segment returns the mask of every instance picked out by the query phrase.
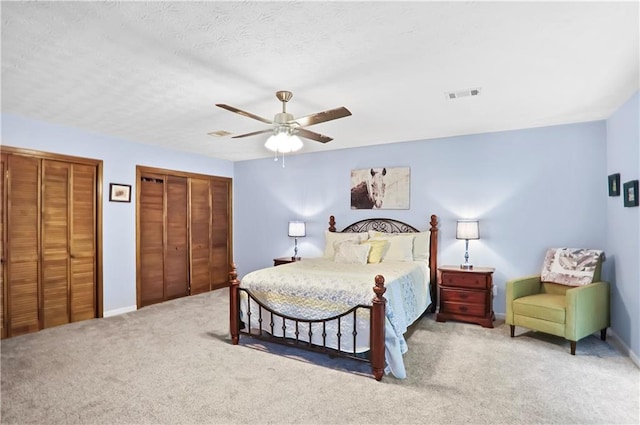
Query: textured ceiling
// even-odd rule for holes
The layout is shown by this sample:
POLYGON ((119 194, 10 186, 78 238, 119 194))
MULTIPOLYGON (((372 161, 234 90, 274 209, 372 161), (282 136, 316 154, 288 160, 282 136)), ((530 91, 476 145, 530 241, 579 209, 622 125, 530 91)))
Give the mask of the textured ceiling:
POLYGON ((354 115, 308 128, 335 138, 326 145, 304 139, 306 152, 605 119, 639 87, 639 7, 638 2, 296 2, 1 2, 2 35, 2 111, 88 131, 234 161, 271 156, 263 145, 268 135, 237 139, 211 137, 207 133, 223 129, 235 135, 264 129, 266 124, 215 107, 222 102, 270 119, 282 108, 274 92, 287 89, 295 93, 286 110, 297 117, 341 106, 347 107, 354 115), (448 100, 444 92, 481 87, 481 96, 448 100))

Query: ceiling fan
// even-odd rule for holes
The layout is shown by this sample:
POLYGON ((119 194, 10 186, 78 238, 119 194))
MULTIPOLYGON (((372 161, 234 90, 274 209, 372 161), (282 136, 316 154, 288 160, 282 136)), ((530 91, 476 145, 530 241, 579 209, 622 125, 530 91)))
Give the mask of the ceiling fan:
POLYGON ((293 96, 292 92, 288 91, 276 91, 276 98, 282 102, 282 112, 275 114, 274 119, 270 120, 225 104, 216 104, 216 106, 227 110, 271 125, 271 128, 244 134, 231 137, 234 138, 240 138, 262 134, 271 132, 275 135, 282 134, 295 135, 323 143, 326 143, 334 139, 325 135, 308 130, 305 127, 336 119, 346 117, 351 115, 350 111, 344 107, 337 108, 296 118, 291 114, 286 112, 286 104, 293 96))

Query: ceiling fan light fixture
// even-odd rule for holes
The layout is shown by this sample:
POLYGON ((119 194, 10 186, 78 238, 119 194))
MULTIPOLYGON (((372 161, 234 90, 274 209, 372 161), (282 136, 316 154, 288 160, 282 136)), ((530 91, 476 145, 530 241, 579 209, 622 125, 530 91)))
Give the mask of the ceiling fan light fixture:
POLYGON ((294 134, 290 134, 287 132, 279 132, 269 137, 269 138, 265 144, 265 147, 270 150, 277 153, 287 153, 294 152, 299 150, 303 147, 303 143, 299 137, 294 134))

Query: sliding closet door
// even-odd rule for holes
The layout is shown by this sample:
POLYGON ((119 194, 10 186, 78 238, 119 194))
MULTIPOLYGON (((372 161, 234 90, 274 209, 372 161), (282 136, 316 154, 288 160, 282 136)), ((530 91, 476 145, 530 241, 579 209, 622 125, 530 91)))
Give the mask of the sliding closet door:
POLYGON ((69 222, 69 191, 71 167, 71 163, 44 160, 42 170, 42 295, 41 299, 43 311, 42 324, 43 328, 69 323, 69 235, 70 231, 69 222))
POLYGON ((164 301, 164 176, 149 174, 144 174, 141 178, 139 188, 139 267, 138 308, 164 301))
POLYGON ((166 234, 164 274, 166 289, 165 298, 170 299, 189 295, 188 258, 187 200, 188 191, 187 178, 174 176, 167 176, 166 193, 166 234))
POLYGON ((71 322, 89 319, 97 317, 98 308, 97 303, 97 263, 96 258, 97 246, 96 233, 97 235, 96 206, 97 169, 94 165, 73 164, 70 205, 71 209, 70 232, 70 280, 69 284, 70 316, 71 322))
POLYGON ((231 233, 231 180, 226 178, 216 178, 211 180, 212 207, 211 214, 212 229, 211 234, 211 288, 215 289, 227 286, 229 277, 228 275, 230 266, 231 256, 231 241, 230 237, 231 233))
POLYGON ((5 252, 5 189, 6 165, 6 155, 0 155, 0 337, 4 339, 7 335, 7 331, 5 323, 6 301, 7 297, 5 295, 5 252))
POLYGON ((211 228, 211 206, 210 185, 209 180, 193 178, 190 181, 190 276, 191 294, 196 294, 209 291, 211 283, 209 262, 211 254, 210 246, 211 228))
POLYGON ((7 261, 8 333, 10 337, 39 330, 38 292, 40 272, 39 253, 39 237, 40 223, 39 219, 40 203, 39 195, 40 159, 32 157, 16 155, 9 155, 7 162, 8 167, 7 194, 7 243, 6 247, 7 261))

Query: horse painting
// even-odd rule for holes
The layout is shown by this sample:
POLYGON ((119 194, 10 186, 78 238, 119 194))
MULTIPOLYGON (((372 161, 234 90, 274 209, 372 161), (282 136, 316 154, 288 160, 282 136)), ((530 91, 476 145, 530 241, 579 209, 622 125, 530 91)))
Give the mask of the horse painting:
POLYGON ((351 188, 351 209, 380 209, 382 206, 386 185, 384 179, 387 173, 386 168, 384 168, 380 171, 375 171, 372 167, 369 172, 370 173, 365 174, 365 180, 361 181, 351 188))

